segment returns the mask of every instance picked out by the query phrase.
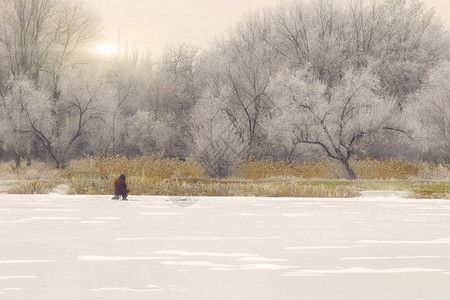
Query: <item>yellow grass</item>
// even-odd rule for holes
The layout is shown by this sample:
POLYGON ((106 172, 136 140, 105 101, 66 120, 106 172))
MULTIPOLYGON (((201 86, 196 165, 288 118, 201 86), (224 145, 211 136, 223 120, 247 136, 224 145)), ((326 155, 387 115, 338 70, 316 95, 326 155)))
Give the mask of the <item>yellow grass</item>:
POLYGON ((201 177, 204 173, 199 164, 190 159, 184 161, 174 158, 159 158, 154 156, 146 157, 140 157, 130 160, 125 157, 118 156, 105 158, 93 157, 86 159, 73 162, 68 167, 70 177, 70 172, 90 172, 102 175, 103 176, 117 176, 123 173, 128 176, 139 176, 156 180, 169 179, 175 177, 201 177))
POLYGON ((58 178, 62 176, 61 172, 54 168, 53 164, 46 163, 37 161, 33 161, 33 162, 30 168, 25 165, 23 165, 17 169, 14 162, 0 162, 0 180, 36 180, 45 179, 52 180, 58 178))
POLYGON ((6 191, 10 194, 48 194, 57 185, 53 182, 38 180, 33 180, 31 181, 26 181, 20 182, 12 187, 6 191))
MULTIPOLYGON (((244 178, 251 179, 269 178, 274 176, 289 177, 298 177, 308 179, 312 178, 319 179, 339 179, 347 177, 346 171, 340 163, 333 161, 327 161, 303 163, 297 162, 289 163, 285 162, 259 161, 249 161, 241 164, 238 169, 238 173, 244 178)), ((416 163, 400 160, 397 161, 393 160, 380 161, 369 159, 358 161, 351 161, 350 164, 354 171, 358 179, 394 179, 398 180, 411 179, 421 179, 425 180, 434 179, 442 179, 446 180, 450 179, 450 165, 439 165, 423 162, 416 163)))
MULTIPOLYGON (((156 181, 134 176, 127 177, 128 186, 133 195, 187 195, 210 196, 256 196, 279 197, 352 197, 360 195, 357 189, 353 186, 319 183, 320 184, 303 181, 281 181, 275 182, 270 180, 266 181, 258 181, 244 180, 238 181, 216 180, 201 180, 177 179, 156 181)), ((99 179, 72 179, 71 184, 74 191, 78 194, 113 194, 113 177, 105 180, 99 179)))
POLYGON ((205 177, 205 171, 193 160, 182 161, 172 158, 153 157, 139 157, 130 160, 124 157, 90 158, 72 162, 65 171, 57 171, 48 164, 33 162, 32 168, 22 167, 16 170, 13 163, 0 163, 1 179, 18 180, 17 184, 8 192, 21 193, 45 193, 58 184, 65 182, 69 184, 73 194, 113 194, 114 180, 122 173, 127 174, 127 182, 133 195, 199 195, 222 196, 327 197, 351 197, 359 195, 359 191, 367 189, 390 189, 394 186, 399 189, 411 191, 410 196, 430 198, 449 198, 450 166, 422 162, 414 163, 406 161, 378 161, 370 159, 350 162, 358 178, 356 181, 344 180, 347 176, 345 170, 339 163, 332 161, 301 163, 291 163, 253 160, 239 164, 231 178, 219 179, 205 177))

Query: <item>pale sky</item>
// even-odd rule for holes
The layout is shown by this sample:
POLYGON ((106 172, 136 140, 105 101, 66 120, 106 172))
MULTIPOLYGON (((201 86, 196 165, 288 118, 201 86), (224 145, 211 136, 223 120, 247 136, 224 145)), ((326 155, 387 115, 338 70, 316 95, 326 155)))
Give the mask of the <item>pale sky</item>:
MULTIPOLYGON (((88 6, 95 10, 102 19, 109 39, 113 42, 116 40, 117 32, 120 32, 121 37, 141 50, 150 49, 154 56, 159 56, 167 44, 183 42, 204 47, 216 37, 221 35, 231 26, 235 25, 245 13, 264 7, 278 5, 282 0, 85 0, 88 6)), ((436 13, 450 26, 450 0, 423 0, 430 8, 434 6, 436 13)))

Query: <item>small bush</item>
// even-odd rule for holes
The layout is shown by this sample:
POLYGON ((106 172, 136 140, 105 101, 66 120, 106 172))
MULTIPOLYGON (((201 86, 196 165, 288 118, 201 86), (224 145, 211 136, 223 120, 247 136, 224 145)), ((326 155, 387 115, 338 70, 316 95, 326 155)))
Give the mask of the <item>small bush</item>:
POLYGON ((410 188, 410 192, 408 197, 422 199, 450 199, 450 182, 434 182, 432 183, 425 183, 419 184, 410 188))
POLYGON ((12 179, 14 175, 13 164, 11 163, 0 161, 0 179, 12 179))
POLYGON ((10 194, 47 194, 56 187, 55 183, 37 180, 32 180, 34 181, 27 181, 21 182, 17 184, 10 188, 7 192, 10 194))

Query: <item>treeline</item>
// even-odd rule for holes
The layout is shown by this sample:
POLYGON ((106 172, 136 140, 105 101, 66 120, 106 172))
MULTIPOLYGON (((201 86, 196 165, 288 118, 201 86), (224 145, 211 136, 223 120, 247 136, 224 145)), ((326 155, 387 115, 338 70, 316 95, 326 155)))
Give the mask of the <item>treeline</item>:
POLYGON ((99 19, 82 2, 59 0, 0 0, 0 107, 0 158, 14 158, 17 165, 35 158, 53 160, 58 168, 64 168, 70 160, 88 156, 107 156, 124 155, 128 157, 158 155, 166 157, 195 158, 211 176, 225 177, 237 163, 251 158, 290 161, 308 161, 329 158, 341 162, 351 179, 356 177, 349 161, 367 158, 421 160, 450 163, 450 36, 441 20, 419 0, 324 0, 296 1, 250 13, 231 29, 205 49, 185 44, 168 46, 164 55, 158 59, 133 51, 123 42, 118 42, 118 52, 107 59, 89 50, 101 34, 99 19))

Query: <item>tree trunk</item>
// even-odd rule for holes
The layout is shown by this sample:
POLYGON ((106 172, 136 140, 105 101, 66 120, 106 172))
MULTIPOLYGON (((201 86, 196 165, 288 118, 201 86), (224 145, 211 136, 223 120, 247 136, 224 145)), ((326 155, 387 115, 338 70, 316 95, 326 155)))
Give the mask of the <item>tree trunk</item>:
POLYGON ((15 164, 16 168, 19 168, 21 163, 21 158, 19 153, 15 152, 15 164))
POLYGON ((356 179, 356 176, 353 170, 349 164, 349 161, 346 159, 342 159, 340 160, 342 164, 343 164, 351 180, 352 180, 356 179))
POLYGON ((16 168, 19 168, 21 163, 20 151, 19 142, 19 135, 20 134, 16 133, 16 138, 14 150, 15 158, 15 162, 16 168))
POLYGON ((26 160, 27 158, 27 167, 30 167, 31 165, 32 160, 31 159, 31 140, 28 140, 27 145, 26 160))

